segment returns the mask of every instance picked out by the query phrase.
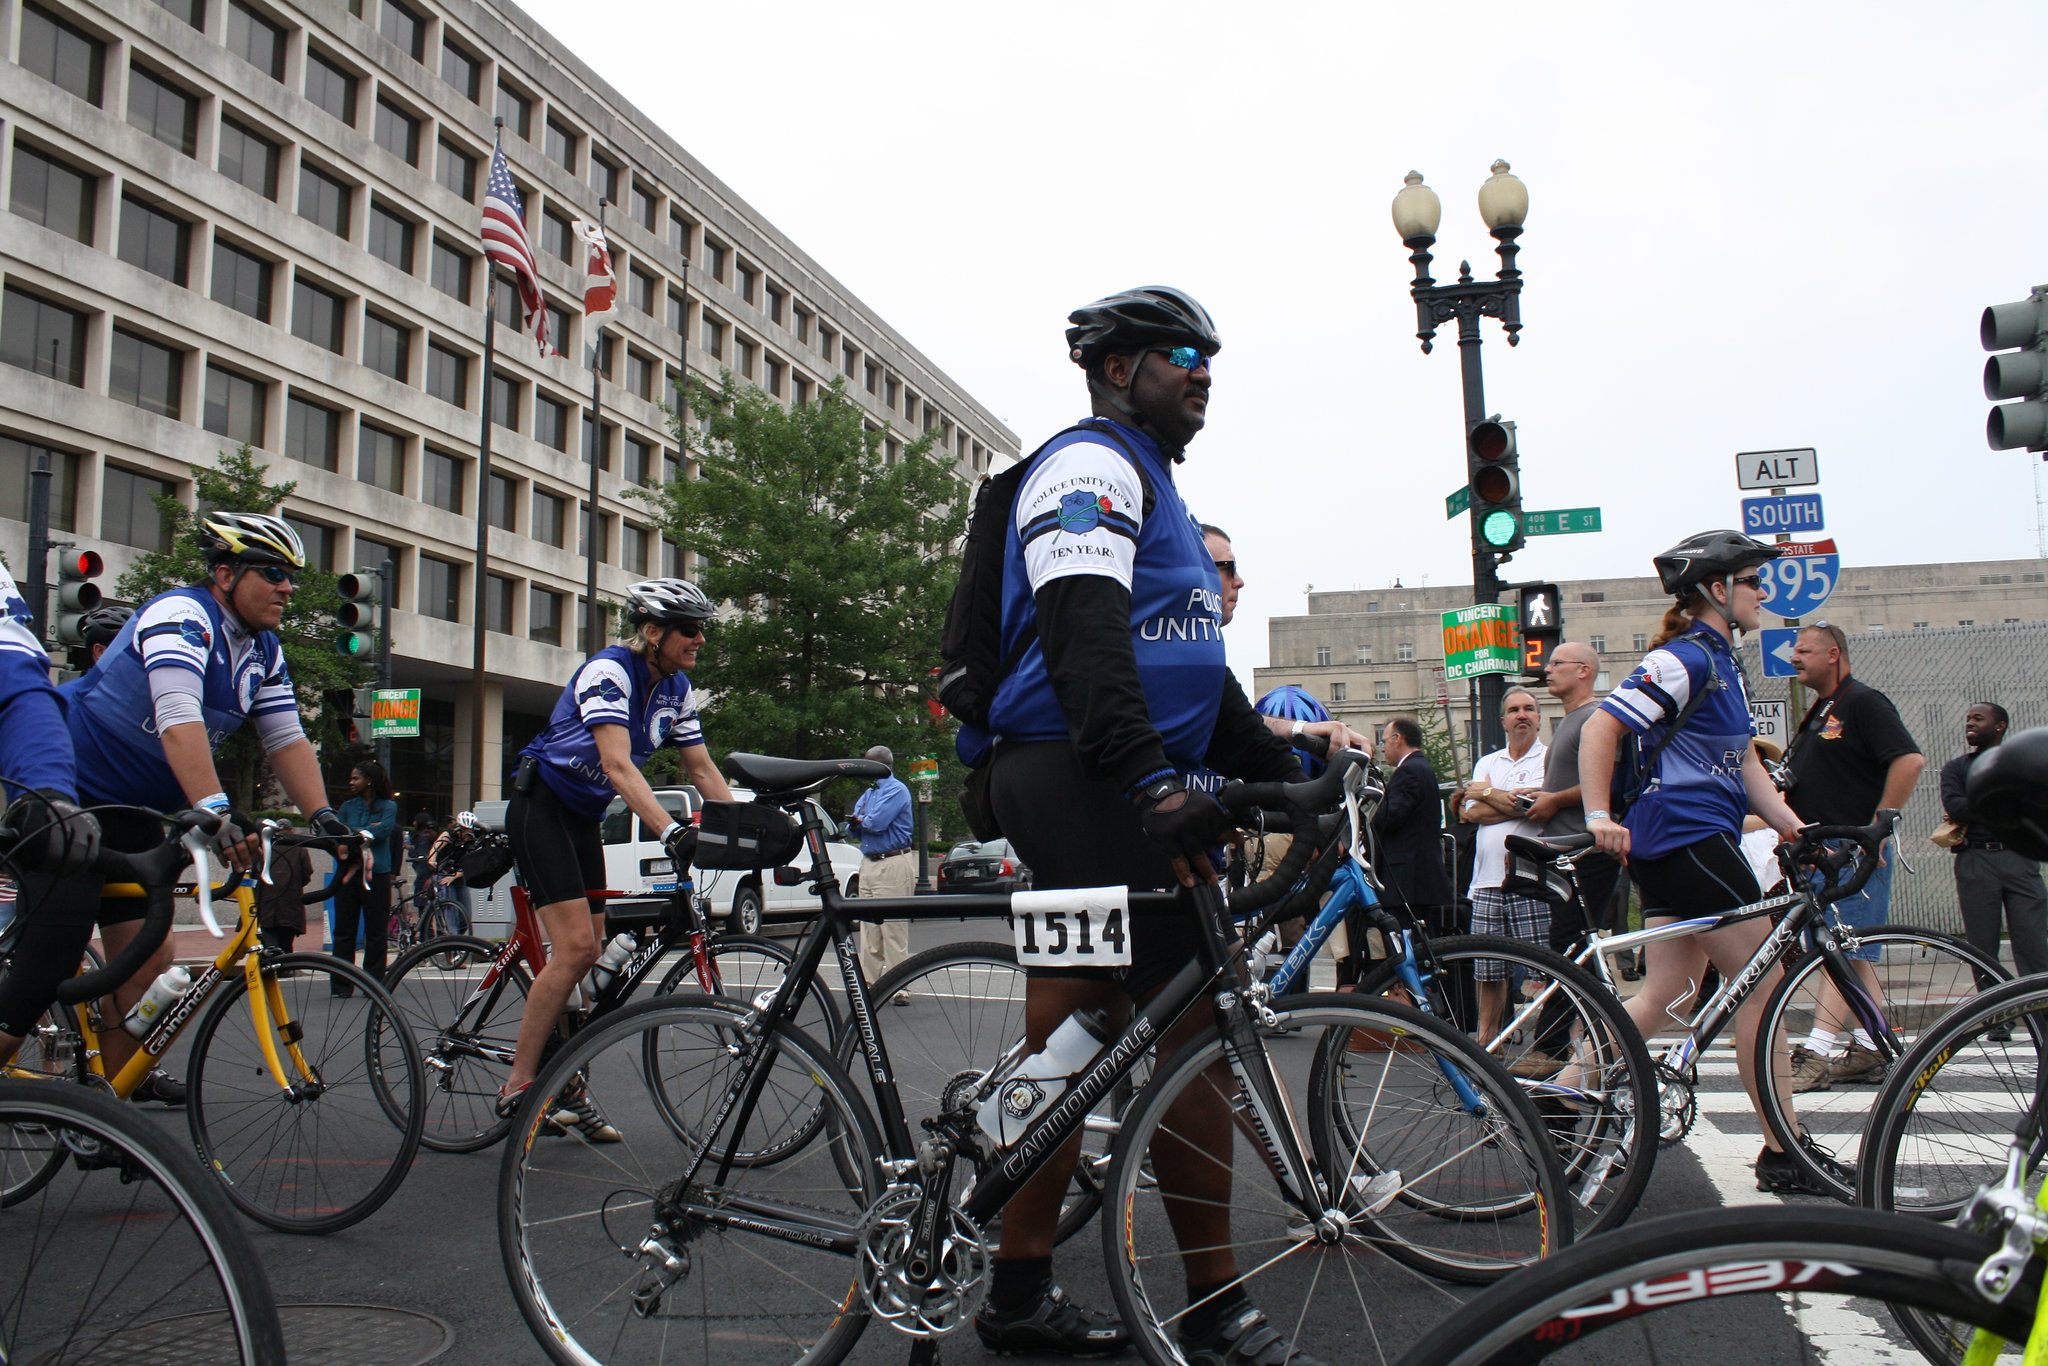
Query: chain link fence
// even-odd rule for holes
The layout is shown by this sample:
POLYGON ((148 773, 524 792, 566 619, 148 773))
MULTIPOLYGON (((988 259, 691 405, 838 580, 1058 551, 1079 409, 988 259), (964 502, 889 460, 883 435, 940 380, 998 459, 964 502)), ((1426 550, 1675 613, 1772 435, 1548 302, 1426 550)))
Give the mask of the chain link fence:
MULTIPOLYGON (((1942 817, 1938 780, 1943 763, 1965 750, 1962 731, 1965 710, 1976 701, 1995 702, 2010 712, 2013 732, 2048 724, 2048 622, 2021 622, 1995 625, 1871 633, 1849 639, 1853 676, 1887 695, 1929 760, 1903 813, 1901 848, 1906 862, 1917 872, 1894 869, 1891 920, 1961 935, 1951 856, 1927 838, 1942 817)), ((1759 638, 1751 638, 1739 650, 1752 699, 1787 702, 1786 739, 1795 732, 1802 713, 1790 704, 1792 678, 1764 676, 1759 638)))

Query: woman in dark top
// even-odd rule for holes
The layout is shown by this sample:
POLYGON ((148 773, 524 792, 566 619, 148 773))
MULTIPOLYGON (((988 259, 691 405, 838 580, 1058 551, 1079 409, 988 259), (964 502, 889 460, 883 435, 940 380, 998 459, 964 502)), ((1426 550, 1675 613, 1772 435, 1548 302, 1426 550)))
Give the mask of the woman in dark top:
MULTIPOLYGON (((350 796, 339 809, 338 816, 351 830, 368 831, 373 835, 367 885, 352 879, 334 883, 334 955, 354 963, 358 928, 360 922, 364 948, 363 967, 371 976, 381 978, 384 972, 393 875, 400 858, 401 840, 395 794, 385 771, 375 760, 366 760, 353 767, 349 781, 350 796)), ((331 987, 338 996, 353 994, 348 984, 337 982, 331 987)))

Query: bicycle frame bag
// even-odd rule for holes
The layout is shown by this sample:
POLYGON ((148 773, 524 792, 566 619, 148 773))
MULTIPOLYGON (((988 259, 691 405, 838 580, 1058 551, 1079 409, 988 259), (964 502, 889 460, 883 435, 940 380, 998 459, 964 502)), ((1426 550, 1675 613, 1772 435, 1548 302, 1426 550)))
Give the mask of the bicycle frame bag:
POLYGON ((507 837, 500 834, 478 833, 461 853, 458 863, 465 885, 477 889, 489 888, 513 868, 514 855, 507 837))
POLYGON ((699 819, 695 867, 712 870, 749 870, 783 866, 796 860, 804 845, 802 830, 792 817, 778 807, 758 802, 706 801, 699 819))
POLYGON ((1614 820, 1621 821, 1630 807, 1639 799, 1649 783, 1652 764, 1660 752, 1683 727, 1704 698, 1721 685, 1711 652, 1701 649, 1708 666, 1704 686, 1694 690, 1676 718, 1668 724, 1661 735, 1645 750, 1635 732, 1625 728, 1617 744, 1609 794, 1609 808, 1614 820))

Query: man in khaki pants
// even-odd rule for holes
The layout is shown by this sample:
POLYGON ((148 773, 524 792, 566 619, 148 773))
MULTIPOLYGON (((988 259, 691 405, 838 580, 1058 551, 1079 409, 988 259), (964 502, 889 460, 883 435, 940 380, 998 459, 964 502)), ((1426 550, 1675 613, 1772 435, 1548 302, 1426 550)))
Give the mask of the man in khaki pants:
MULTIPOLYGON (((914 889, 915 867, 911 796, 906 785, 892 774, 879 779, 857 802, 847 828, 860 838, 862 857, 859 874, 860 897, 910 897, 914 889)), ((862 925, 860 953, 863 974, 871 985, 908 957, 908 922, 899 920, 885 923, 866 923, 862 925)), ((866 752, 865 758, 893 767, 893 753, 887 746, 875 745, 866 752)), ((897 1004, 907 1003, 899 993, 897 1004)))

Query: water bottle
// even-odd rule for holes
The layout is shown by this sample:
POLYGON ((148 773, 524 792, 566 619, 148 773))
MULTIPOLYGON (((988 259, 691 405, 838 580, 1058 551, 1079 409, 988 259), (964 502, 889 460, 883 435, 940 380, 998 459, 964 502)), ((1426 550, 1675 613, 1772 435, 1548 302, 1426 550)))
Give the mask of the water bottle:
POLYGON ((622 932, 608 944, 586 978, 588 993, 594 998, 608 986, 616 975, 630 960, 637 947, 637 939, 630 933, 622 932))
POLYGON ((978 1109, 978 1124, 997 1144, 1006 1146, 1022 1136, 1036 1119, 1054 1105, 1067 1088, 1073 1075, 1085 1066, 1111 1038, 1106 1019, 1099 1010, 1073 1013, 1047 1040, 1045 1047, 1038 1053, 1024 1059, 978 1109))
POLYGON ((173 966, 154 981, 145 994, 128 1012, 122 1026, 132 1035, 138 1038, 146 1036, 162 1016, 189 988, 192 982, 190 974, 183 967, 173 966))

